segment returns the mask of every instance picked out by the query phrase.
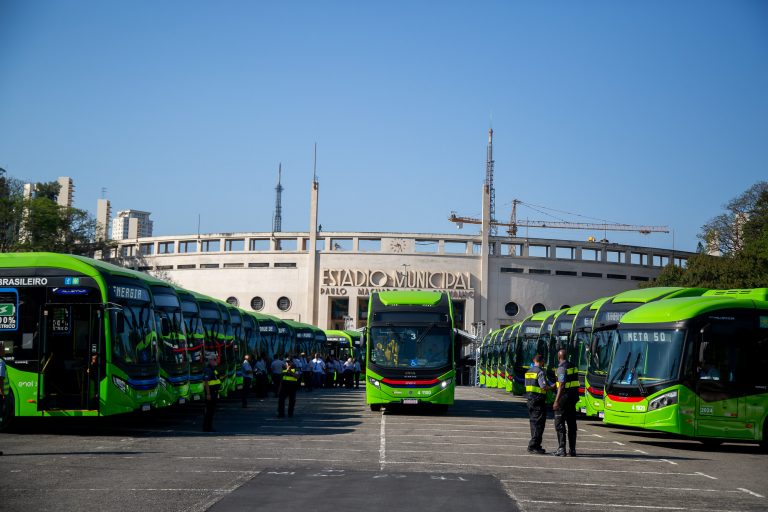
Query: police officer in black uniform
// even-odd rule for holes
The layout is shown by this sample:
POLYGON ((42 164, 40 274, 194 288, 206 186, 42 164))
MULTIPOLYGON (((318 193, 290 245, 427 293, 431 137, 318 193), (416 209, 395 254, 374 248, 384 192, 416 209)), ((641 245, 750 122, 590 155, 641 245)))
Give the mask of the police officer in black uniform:
POLYGON ((527 403, 529 415, 531 434, 531 439, 528 446, 528 452, 543 454, 547 452, 541 445, 543 435, 546 421, 546 393, 551 387, 547 384, 545 373, 541 367, 543 363, 543 355, 537 354, 533 359, 533 364, 525 375, 525 387, 527 394, 527 403))
POLYGON ((555 429, 557 433, 559 447, 555 454, 557 456, 566 456, 566 434, 570 448, 569 455, 576 456, 576 437, 577 433, 576 416, 576 404, 578 400, 578 368, 567 360, 567 351, 561 348, 558 352, 559 365, 557 369, 557 394, 553 405, 555 429))
POLYGON ((213 420, 221 384, 220 372, 218 368, 217 356, 213 355, 208 357, 208 363, 204 369, 203 378, 205 397, 205 402, 203 426, 203 432, 216 432, 213 428, 213 420))
POLYGON ((278 397, 278 417, 282 418, 285 417, 285 403, 287 397, 288 399, 288 418, 293 416, 296 399, 296 395, 299 385, 299 377, 292 359, 286 358, 279 389, 278 397))

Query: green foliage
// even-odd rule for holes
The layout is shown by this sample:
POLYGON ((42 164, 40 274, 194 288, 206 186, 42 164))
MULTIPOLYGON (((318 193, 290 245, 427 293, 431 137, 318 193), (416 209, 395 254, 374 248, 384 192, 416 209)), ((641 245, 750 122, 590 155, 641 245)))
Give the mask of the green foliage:
POLYGON ((722 257, 707 255, 701 249, 697 255, 690 258, 685 269, 678 268, 672 265, 665 267, 658 278, 643 286, 677 286, 718 288, 722 289, 763 287, 768 285, 768 182, 759 182, 726 205, 726 212, 716 217, 702 227, 701 239, 707 248, 721 251, 722 257))
POLYGON ((50 252, 93 255, 95 251, 108 249, 110 244, 96 241, 96 221, 88 212, 79 209, 62 207, 56 202, 61 186, 56 182, 39 183, 35 185, 32 198, 24 198, 22 181, 9 177, 4 169, 0 169, 0 252, 50 252))

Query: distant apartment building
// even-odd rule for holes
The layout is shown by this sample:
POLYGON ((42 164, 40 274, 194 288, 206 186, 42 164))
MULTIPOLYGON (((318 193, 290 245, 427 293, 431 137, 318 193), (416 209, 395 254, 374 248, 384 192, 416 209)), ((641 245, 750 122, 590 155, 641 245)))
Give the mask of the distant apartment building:
POLYGON ((117 217, 112 222, 112 239, 116 240, 133 239, 143 237, 151 237, 153 232, 153 223, 150 219, 151 212, 140 211, 136 210, 122 210, 117 213, 117 217))
POLYGON ((67 208, 72 208, 74 203, 74 186, 73 179, 69 177, 58 177, 57 181, 60 186, 60 190, 57 199, 58 205, 67 208))
POLYGON ((97 199, 97 211, 96 215, 97 233, 96 238, 99 240, 109 239, 109 231, 111 212, 111 208, 110 201, 106 199, 97 199))

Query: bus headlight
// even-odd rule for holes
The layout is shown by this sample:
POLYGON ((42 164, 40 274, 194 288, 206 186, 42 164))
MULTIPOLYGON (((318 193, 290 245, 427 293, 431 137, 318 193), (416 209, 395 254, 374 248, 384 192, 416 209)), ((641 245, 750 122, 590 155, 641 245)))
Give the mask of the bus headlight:
POLYGON ((113 382, 116 387, 125 394, 127 387, 127 383, 121 379, 115 376, 113 376, 113 382))
POLYGON ((655 410, 672 405, 677 404, 678 400, 678 393, 676 390, 661 395, 650 401, 648 408, 649 412, 655 410))
POLYGON ((449 378, 441 382, 441 389, 445 389, 451 384, 452 380, 453 379, 449 378))
POLYGON ((369 378, 369 382, 374 386, 378 388, 380 388, 380 382, 377 380, 373 378, 369 378))

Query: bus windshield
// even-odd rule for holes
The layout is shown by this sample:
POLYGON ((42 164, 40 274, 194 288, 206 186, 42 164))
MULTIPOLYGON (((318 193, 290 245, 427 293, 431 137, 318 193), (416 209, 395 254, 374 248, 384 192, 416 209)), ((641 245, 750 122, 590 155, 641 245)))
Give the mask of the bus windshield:
POLYGON ((371 327, 371 339, 373 340, 371 350, 371 362, 385 368, 401 368, 422 369, 441 368, 447 366, 451 360, 451 333, 448 327, 429 324, 414 326, 393 326, 371 327))
POLYGON ((574 332, 574 344, 578 353, 577 356, 578 364, 577 362, 578 371, 583 372, 587 370, 589 355, 590 332, 582 330, 574 332))
POLYGON ((164 323, 168 326, 168 333, 161 333, 161 338, 162 342, 161 346, 160 355, 161 361, 168 363, 184 364, 186 361, 187 345, 186 338, 186 332, 181 310, 173 310, 159 309, 157 313, 158 327, 164 323))
POLYGON ((122 303, 120 308, 110 309, 110 319, 113 327, 112 332, 113 352, 117 359, 129 364, 156 362, 156 343, 155 320, 149 302, 128 300, 122 303))
POLYGON ((606 375, 611 362, 611 356, 613 347, 615 343, 614 339, 617 335, 614 327, 609 329, 599 330, 594 331, 592 339, 593 350, 590 356, 589 371, 597 375, 606 375))
POLYGON ((646 330, 622 329, 616 332, 616 349, 608 380, 611 385, 639 387, 677 379, 683 346, 684 331, 678 330, 646 330))

